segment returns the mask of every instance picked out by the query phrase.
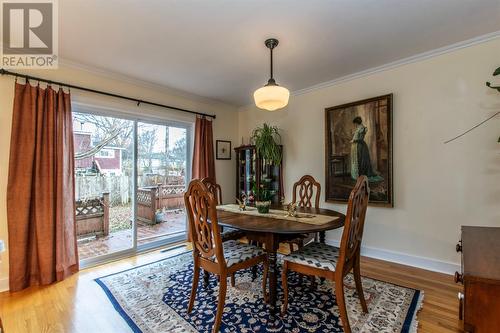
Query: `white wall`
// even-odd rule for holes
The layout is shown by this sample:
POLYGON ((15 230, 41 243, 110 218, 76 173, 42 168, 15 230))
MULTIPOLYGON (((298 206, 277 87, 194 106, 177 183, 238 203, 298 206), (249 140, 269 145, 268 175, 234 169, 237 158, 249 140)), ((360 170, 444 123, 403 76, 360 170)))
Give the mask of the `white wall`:
MULTIPOLYGON (((460 225, 481 225, 500 226, 500 144, 496 142, 500 134, 500 116, 455 142, 445 145, 444 141, 500 110, 500 94, 486 87, 485 82, 500 64, 500 38, 426 59, 290 97, 289 105, 281 111, 269 112, 256 109, 253 105, 241 108, 239 116, 239 137, 244 136, 247 143, 252 129, 264 121, 282 128, 284 149, 285 190, 290 201, 292 184, 304 174, 312 174, 324 186, 324 108, 390 93, 394 94, 393 130, 394 136, 394 184, 395 208, 369 207, 364 238, 365 254, 450 273, 461 261, 454 248, 460 236, 460 225)), ((322 206, 345 212, 345 205, 325 204, 323 192, 322 206)), ((340 239, 340 231, 332 231, 327 236, 332 244, 340 239)))
MULTIPOLYGON (((214 122, 214 146, 217 139, 229 140, 233 142, 233 147, 238 143, 237 128, 237 113, 235 107, 187 95, 181 95, 177 93, 148 83, 132 80, 118 75, 90 70, 80 67, 63 65, 57 70, 48 70, 30 71, 26 74, 83 86, 179 107, 211 114, 216 114, 217 118, 214 122)), ((9 76, 1 76, 0 81, 0 239, 8 241, 7 224, 6 199, 11 127, 14 90, 14 78, 9 76)), ((161 108, 144 105, 137 107, 135 103, 108 97, 72 90, 72 102, 87 105, 97 104, 123 114, 140 115, 162 119, 194 122, 194 116, 161 108)), ((233 153, 233 161, 224 160, 216 161, 217 180, 221 184, 224 195, 224 200, 229 200, 235 188, 235 170, 233 153)), ((8 251, 2 254, 2 262, 0 266, 0 290, 6 290, 8 285, 8 251)))

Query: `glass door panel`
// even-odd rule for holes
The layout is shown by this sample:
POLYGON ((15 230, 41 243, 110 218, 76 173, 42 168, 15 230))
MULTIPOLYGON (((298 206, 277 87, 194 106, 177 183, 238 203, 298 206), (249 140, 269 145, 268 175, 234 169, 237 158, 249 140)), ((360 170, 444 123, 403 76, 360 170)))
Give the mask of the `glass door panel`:
POLYGON ((248 147, 250 148, 242 148, 237 150, 238 165, 237 174, 238 187, 238 191, 237 196, 242 200, 247 200, 248 204, 254 204, 254 197, 253 188, 256 184, 256 157, 255 148, 248 147))
POLYGON ((183 195, 186 186, 187 168, 187 128, 142 122, 138 122, 137 129, 137 220, 137 243, 139 248, 161 243, 172 242, 186 238, 186 217, 184 207, 183 195))
POLYGON ((75 153, 75 180, 76 224, 79 256, 81 260, 90 260, 122 251, 129 250, 134 247, 133 218, 133 186, 134 122, 129 120, 106 116, 102 116, 80 112, 73 112, 74 149, 75 153))

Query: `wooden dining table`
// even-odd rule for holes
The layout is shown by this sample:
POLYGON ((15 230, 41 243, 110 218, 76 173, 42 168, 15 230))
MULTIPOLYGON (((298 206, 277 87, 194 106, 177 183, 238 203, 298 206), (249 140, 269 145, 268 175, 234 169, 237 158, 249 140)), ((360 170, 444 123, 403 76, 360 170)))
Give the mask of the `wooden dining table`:
MULTIPOLYGON (((250 215, 224 210, 218 207, 217 212, 218 221, 219 225, 244 231, 249 240, 258 242, 265 245, 265 249, 268 255, 269 265, 269 304, 270 312, 273 316, 277 311, 277 278, 279 273, 277 267, 277 252, 280 242, 289 240, 301 234, 314 233, 319 233, 320 237, 320 242, 325 243, 325 231, 344 227, 345 215, 339 212, 331 210, 319 208, 297 208, 297 212, 315 215, 331 216, 331 221, 320 225, 299 222, 266 216, 266 214, 258 215, 250 215)), ((272 209, 284 210, 284 206, 274 206, 272 209)))

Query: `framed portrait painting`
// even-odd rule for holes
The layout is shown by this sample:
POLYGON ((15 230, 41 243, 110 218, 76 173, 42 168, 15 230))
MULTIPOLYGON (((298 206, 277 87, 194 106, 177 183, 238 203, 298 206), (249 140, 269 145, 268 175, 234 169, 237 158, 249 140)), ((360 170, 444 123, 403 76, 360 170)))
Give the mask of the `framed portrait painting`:
POLYGON ((381 96, 342 105, 331 107, 325 109, 325 144, 326 202, 347 202, 351 191, 360 175, 366 175, 369 181, 370 193, 369 204, 393 207, 392 127, 392 94, 381 96))
POLYGON ((216 140, 216 159, 219 160, 231 160, 231 141, 220 140, 216 140))

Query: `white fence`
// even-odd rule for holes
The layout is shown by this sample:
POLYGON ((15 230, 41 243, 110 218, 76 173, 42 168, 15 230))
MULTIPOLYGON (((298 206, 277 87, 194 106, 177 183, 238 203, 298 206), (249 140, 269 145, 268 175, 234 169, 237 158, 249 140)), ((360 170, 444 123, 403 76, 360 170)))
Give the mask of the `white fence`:
POLYGON ((130 177, 125 175, 120 176, 110 175, 75 175, 75 196, 76 200, 80 200, 95 197, 99 197, 106 192, 110 194, 110 202, 115 205, 120 204, 124 205, 129 203, 131 199, 129 194, 132 193, 132 182, 130 177))
MULTIPOLYGON (((125 205, 131 202, 131 194, 133 191, 132 186, 133 186, 131 176, 125 175, 118 176, 114 175, 87 175, 77 174, 75 177, 75 196, 76 200, 80 200, 97 197, 101 197, 103 193, 110 193, 109 200, 112 205, 125 205)), ((138 183, 139 181, 138 187, 149 186, 157 184, 182 185, 185 183, 183 176, 173 176, 145 175, 143 176, 139 176, 138 183)))

